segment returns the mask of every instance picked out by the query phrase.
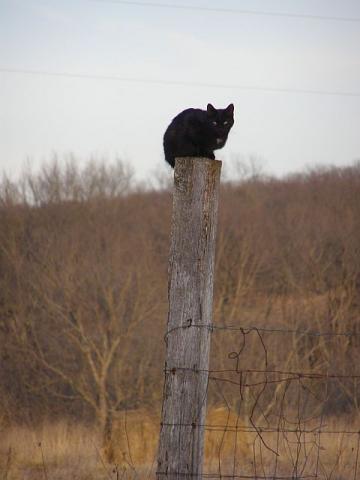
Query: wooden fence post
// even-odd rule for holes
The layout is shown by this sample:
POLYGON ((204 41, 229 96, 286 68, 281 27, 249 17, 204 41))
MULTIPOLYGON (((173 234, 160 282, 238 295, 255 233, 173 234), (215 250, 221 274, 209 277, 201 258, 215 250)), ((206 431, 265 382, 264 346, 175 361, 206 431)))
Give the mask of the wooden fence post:
POLYGON ((169 266, 169 312, 166 339, 166 356, 162 416, 158 457, 157 480, 180 479, 194 477, 200 480, 202 473, 204 436, 204 428, 206 409, 212 312, 215 244, 221 162, 207 159, 186 157, 177 159, 175 164, 171 246, 169 266))

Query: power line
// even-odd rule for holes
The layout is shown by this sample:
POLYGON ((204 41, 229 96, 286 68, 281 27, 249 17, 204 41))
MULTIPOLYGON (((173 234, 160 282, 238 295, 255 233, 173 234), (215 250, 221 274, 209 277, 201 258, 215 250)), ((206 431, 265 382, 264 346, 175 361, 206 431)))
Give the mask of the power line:
POLYGON ((258 92, 279 93, 316 95, 329 96, 360 97, 360 92, 322 90, 287 87, 255 86, 250 85, 230 84, 207 83, 176 80, 169 80, 129 77, 124 77, 112 75, 79 74, 67 72, 54 72, 39 70, 0 68, 0 73, 11 74, 32 75, 50 77, 58 77, 69 78, 102 80, 138 84, 161 85, 172 86, 193 87, 223 89, 233 89, 258 92))
POLYGON ((161 8, 182 10, 203 11, 207 12, 226 13, 247 15, 266 16, 281 17, 297 19, 303 19, 340 22, 353 22, 360 23, 360 18, 356 17, 346 17, 330 16, 310 14, 304 14, 281 12, 277 12, 231 8, 215 7, 209 7, 188 5, 153 2, 146 3, 137 1, 127 0, 90 0, 91 2, 102 3, 109 3, 121 5, 137 6, 142 7, 161 8))

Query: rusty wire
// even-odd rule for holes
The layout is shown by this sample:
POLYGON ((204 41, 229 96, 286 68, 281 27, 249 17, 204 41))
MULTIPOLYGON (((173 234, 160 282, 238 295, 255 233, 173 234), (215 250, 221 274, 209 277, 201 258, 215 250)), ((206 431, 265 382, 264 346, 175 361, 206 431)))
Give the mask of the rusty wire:
MULTIPOLYGON (((231 341, 226 344, 232 349, 223 351, 222 365, 196 371, 208 374, 209 412, 213 400, 218 412, 223 411, 223 421, 211 422, 209 415, 204 422, 196 425, 205 428, 207 443, 213 434, 217 443, 217 458, 205 458, 203 478, 223 478, 283 480, 287 479, 356 480, 359 474, 360 420, 357 410, 357 400, 360 404, 360 387, 358 395, 356 390, 360 375, 360 367, 350 372, 342 371, 336 362, 319 362, 310 369, 308 364, 301 368, 276 355, 276 345, 284 341, 287 334, 298 341, 309 336, 317 341, 329 342, 329 350, 335 353, 339 344, 330 344, 333 340, 337 342, 360 336, 359 332, 319 332, 306 330, 248 326, 187 324, 168 331, 165 336, 165 342, 169 335, 182 328, 208 328, 214 336, 219 332, 231 334, 231 341), (249 366, 246 360, 248 347, 257 352, 256 365, 249 366), (352 384, 355 392, 353 402, 348 401, 346 409, 343 404, 352 384)), ((172 374, 177 370, 195 372, 179 364, 165 367, 165 375, 172 374)), ((193 476, 188 473, 176 472, 180 477, 193 476)), ((195 425, 176 424, 187 429, 195 425)), ((309 352, 304 349, 304 358, 308 359, 309 352)))

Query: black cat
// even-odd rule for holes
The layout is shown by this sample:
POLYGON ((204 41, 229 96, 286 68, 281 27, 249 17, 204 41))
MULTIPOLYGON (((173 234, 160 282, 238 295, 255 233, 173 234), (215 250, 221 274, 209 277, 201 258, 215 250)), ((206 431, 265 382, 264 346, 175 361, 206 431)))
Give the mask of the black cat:
POLYGON ((174 118, 168 127, 164 135, 163 143, 165 156, 166 161, 174 168, 176 157, 184 157, 188 156, 215 159, 214 150, 222 148, 225 144, 230 130, 234 123, 233 112, 234 114, 234 105, 230 104, 226 109, 216 109, 209 103, 206 110, 190 108, 183 111, 174 118))

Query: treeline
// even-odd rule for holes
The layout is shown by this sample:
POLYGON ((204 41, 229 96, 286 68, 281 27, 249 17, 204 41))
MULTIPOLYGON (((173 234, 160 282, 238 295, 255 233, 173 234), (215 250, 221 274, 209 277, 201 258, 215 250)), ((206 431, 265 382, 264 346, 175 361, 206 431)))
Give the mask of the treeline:
MULTIPOLYGON (((135 187, 130 169, 120 162, 110 165, 92 163, 80 170, 74 162, 62 167, 56 162, 35 175, 29 173, 16 183, 4 178, 0 190, 0 418, 5 423, 36 422, 42 419, 69 416, 86 421, 96 420, 107 436, 114 412, 124 409, 160 405, 162 393, 164 337, 167 314, 167 272, 171 211, 171 188, 153 189, 135 187)), ((217 247, 214 307, 214 322, 221 325, 278 327, 305 331, 346 332, 360 333, 360 168, 359 164, 347 168, 319 169, 280 180, 260 175, 222 184, 217 247)), ((287 341, 275 334, 266 336, 267 366, 318 372, 354 372, 360 360, 360 336, 319 337, 293 336, 287 341)), ((345 378, 327 389, 326 401, 328 412, 343 412, 359 406, 360 392, 354 380, 345 378)), ((223 367, 235 364, 228 354, 241 343, 241 336, 225 330, 213 335, 212 363, 223 367)), ((263 345, 249 338, 242 359, 244 368, 263 362, 263 345)), ((275 412, 279 391, 274 384, 262 397, 263 410, 275 412)), ((231 395, 230 386, 228 392, 211 391, 211 401, 216 403, 223 394, 231 395)), ((322 392, 325 386, 320 383, 315 388, 322 392)))

